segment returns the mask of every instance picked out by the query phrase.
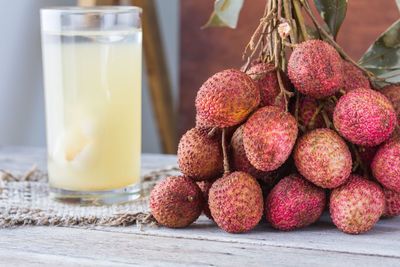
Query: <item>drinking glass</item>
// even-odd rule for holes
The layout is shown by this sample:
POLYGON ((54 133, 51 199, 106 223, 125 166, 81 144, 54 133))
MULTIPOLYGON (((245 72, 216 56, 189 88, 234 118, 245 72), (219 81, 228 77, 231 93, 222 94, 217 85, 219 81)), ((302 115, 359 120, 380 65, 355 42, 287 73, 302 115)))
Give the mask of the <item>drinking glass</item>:
POLYGON ((54 199, 66 202, 85 204, 108 204, 132 200, 140 196, 141 115, 142 40, 141 9, 137 7, 66 7, 41 9, 41 27, 46 111, 48 168, 50 188, 50 196, 54 199))

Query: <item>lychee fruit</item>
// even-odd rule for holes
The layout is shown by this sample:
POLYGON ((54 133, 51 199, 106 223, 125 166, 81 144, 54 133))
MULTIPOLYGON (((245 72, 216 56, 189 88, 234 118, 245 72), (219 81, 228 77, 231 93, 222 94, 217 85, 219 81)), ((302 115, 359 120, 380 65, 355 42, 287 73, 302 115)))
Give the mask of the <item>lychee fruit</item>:
POLYGON ((213 220, 209 207, 208 202, 209 191, 214 181, 215 180, 208 181, 210 180, 205 180, 207 181, 199 181, 195 183, 199 186, 199 187, 202 193, 204 201, 203 212, 209 219, 213 220))
POLYGON ((380 93, 371 89, 356 89, 349 92, 340 98, 334 110, 333 121, 335 127, 340 134, 346 139, 352 143, 364 146, 375 146, 386 140, 394 130, 396 123, 396 115, 392 105, 386 97, 380 93))
POLYGON ((270 171, 268 172, 259 170, 252 166, 247 158, 244 147, 243 142, 243 133, 244 125, 241 125, 234 133, 232 137, 230 145, 231 153, 230 152, 231 159, 231 163, 234 170, 238 171, 242 171, 247 173, 262 182, 265 187, 271 188, 278 175, 277 171, 270 171))
POLYGON ((178 164, 180 169, 183 174, 197 181, 210 179, 218 177, 223 173, 223 159, 220 135, 215 134, 212 138, 208 134, 210 129, 204 128, 193 128, 188 131, 182 136, 178 146, 178 150, 177 154, 178 158, 178 164))
POLYGON ((245 120, 250 113, 260 104, 260 91, 256 83, 246 74, 238 70, 232 69, 228 69, 215 74, 204 83, 199 90, 195 101, 197 113, 197 118, 200 124, 210 127, 226 127, 233 126, 240 123, 245 120))
POLYGON ((385 187, 398 193, 400 193, 400 131, 396 131, 383 145, 379 147, 376 153, 372 162, 371 167, 372 173, 376 180, 380 183, 385 187))
POLYGON ((374 226, 384 212, 385 204, 385 197, 381 186, 374 182, 365 179, 360 176, 352 174, 346 183, 339 187, 334 189, 331 193, 330 200, 330 211, 333 222, 341 231, 351 234, 358 234, 366 232, 374 226))
POLYGON ((290 113, 286 112, 281 108, 276 106, 267 106, 259 109, 254 113, 250 117, 246 123, 243 132, 243 143, 248 160, 256 169, 264 171, 270 171, 275 170, 281 166, 288 158, 294 146, 298 133, 298 129, 296 120, 290 113))
POLYGON ((234 172, 216 180, 211 187, 209 194, 209 206, 213 219, 221 229, 231 233, 239 233, 246 232, 252 229, 258 224, 261 219, 263 211, 263 197, 261 188, 255 178, 248 174, 243 172, 234 172))
POLYGON ((196 220, 200 215, 202 211, 204 202, 200 188, 196 184, 196 183, 189 178, 184 176, 171 176, 164 179, 154 187, 149 198, 149 206, 152 214, 159 224, 172 228, 180 228, 188 226, 196 220))
MULTIPOLYGON (((281 90, 279 84, 277 75, 274 64, 270 63, 257 62, 253 64, 246 72, 258 85, 260 89, 261 99, 261 106, 276 105, 281 107, 285 110, 286 104, 283 98, 279 97, 281 90)), ((282 84, 288 92, 290 90, 290 83, 285 73, 280 70, 280 73, 282 84)))
POLYGON ((351 173, 352 163, 351 153, 344 140, 332 130, 325 128, 320 128, 309 132, 299 138, 297 143, 294 149, 293 156, 296 166, 301 175, 316 185, 325 188, 334 188, 339 186, 345 182, 351 173))
POLYGON ((370 85, 369 81, 365 75, 363 74, 361 70, 360 70, 351 63, 347 61, 343 60, 344 75, 343 78, 343 89, 345 92, 349 92, 352 90, 360 88, 365 88, 370 89, 370 85))
POLYGON ((397 122, 400 123, 400 86, 398 85, 387 85, 380 90, 381 93, 387 97, 392 104, 397 116, 397 122))
POLYGON ((386 203, 384 211, 382 217, 388 218, 395 217, 400 215, 400 193, 391 190, 384 187, 383 190, 385 197, 386 203))
POLYGON ((308 40, 297 45, 292 54, 288 62, 288 74, 291 81, 296 88, 303 94, 316 98, 324 98, 333 95, 343 87, 343 61, 337 51, 330 45, 326 42, 319 40, 308 40))
POLYGON ((282 179, 271 191, 265 201, 265 216, 267 221, 275 228, 280 230, 289 231, 305 227, 317 221, 324 211, 326 204, 326 194, 325 190, 316 186, 302 178, 300 175, 292 174, 282 179))

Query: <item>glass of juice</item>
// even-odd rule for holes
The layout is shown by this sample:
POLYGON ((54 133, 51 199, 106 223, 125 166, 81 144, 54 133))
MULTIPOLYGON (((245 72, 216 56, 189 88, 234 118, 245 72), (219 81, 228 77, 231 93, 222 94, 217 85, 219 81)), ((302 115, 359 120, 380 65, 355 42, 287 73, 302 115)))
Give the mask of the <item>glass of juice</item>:
POLYGON ((66 7, 41 9, 42 54, 43 59, 47 133, 48 171, 50 187, 50 196, 54 199, 70 203, 89 204, 110 204, 132 200, 140 196, 141 115, 142 44, 141 9, 137 7, 66 7))

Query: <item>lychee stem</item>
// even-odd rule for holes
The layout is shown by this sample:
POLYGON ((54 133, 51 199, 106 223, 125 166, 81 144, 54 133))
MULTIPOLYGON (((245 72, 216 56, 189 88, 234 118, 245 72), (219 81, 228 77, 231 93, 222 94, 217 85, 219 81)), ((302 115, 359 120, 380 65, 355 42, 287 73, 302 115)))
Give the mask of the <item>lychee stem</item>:
POLYGON ((260 23, 256 30, 253 34, 249 42, 246 46, 243 54, 243 58, 244 58, 248 48, 252 51, 250 55, 248 57, 243 72, 246 72, 248 69, 256 52, 261 44, 263 39, 264 39, 267 32, 267 30, 269 23, 268 23, 275 14, 276 9, 273 9, 269 11, 267 15, 263 17, 260 21, 260 23), (256 44, 254 46, 254 40, 259 33, 261 35, 260 36, 256 44))
POLYGON ((313 128, 315 124, 315 120, 316 118, 323 108, 325 104, 325 102, 323 101, 321 101, 318 106, 311 118, 309 125, 309 128, 312 129, 313 129, 313 128))
POLYGON ((355 156, 356 157, 355 164, 352 171, 356 171, 358 167, 362 167, 361 168, 365 176, 368 176, 368 171, 366 167, 361 159, 359 154, 358 151, 358 147, 354 144, 351 143, 351 149, 352 149, 355 156))
POLYGON ((208 132, 208 136, 212 138, 216 133, 218 129, 218 127, 214 127, 208 132))
POLYGON ((333 128, 332 124, 333 125, 328 116, 325 110, 322 110, 321 113, 327 128, 331 129, 333 128))
POLYGON ((309 40, 309 37, 305 26, 304 19, 303 14, 302 16, 301 8, 299 0, 295 0, 291 1, 293 2, 294 9, 298 22, 303 39, 305 41, 309 40))
POLYGON ((222 131, 222 145, 223 155, 223 159, 224 175, 228 175, 230 172, 229 159, 227 151, 226 134, 226 128, 223 128, 222 131))
POLYGON ((295 24, 294 26, 295 21, 293 19, 292 10, 292 6, 290 1, 288 0, 283 0, 283 6, 286 20, 287 20, 292 30, 290 32, 290 39, 292 44, 297 44, 297 33, 295 29, 295 24))

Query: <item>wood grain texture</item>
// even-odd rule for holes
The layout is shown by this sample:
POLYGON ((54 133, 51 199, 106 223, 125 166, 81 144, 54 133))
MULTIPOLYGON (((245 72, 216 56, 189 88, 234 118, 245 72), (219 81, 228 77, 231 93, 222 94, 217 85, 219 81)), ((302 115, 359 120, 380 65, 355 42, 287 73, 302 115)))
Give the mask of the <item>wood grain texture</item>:
MULTIPOLYGON (((11 266, 21 265, 28 266, 54 265, 67 266, 75 265, 90 266, 124 266, 128 265, 165 266, 264 266, 268 265, 287 266, 378 266, 398 266, 400 261, 400 217, 382 220, 370 231, 359 236, 344 234, 335 227, 326 213, 321 220, 309 227, 294 232, 283 232, 272 229, 266 222, 262 222, 253 230, 244 234, 228 234, 217 227, 212 221, 203 216, 186 229, 172 229, 146 226, 141 229, 135 226, 129 227, 88 227, 84 228, 50 227, 19 227, 12 229, 0 229, 0 265, 11 266)), ((35 164, 45 169, 45 148, 0 147, 0 168, 17 171, 25 171, 35 164)), ((142 173, 176 164, 176 155, 144 154, 142 158, 142 173)))
MULTIPOLYGON (((180 77, 179 136, 194 125, 195 115, 194 101, 198 89, 206 79, 216 72, 229 68, 239 68, 243 63, 241 57, 244 48, 261 17, 265 1, 246 1, 239 18, 238 28, 234 30, 227 28, 212 28, 203 30, 199 29, 208 20, 213 8, 213 1, 183 0, 181 4, 181 44, 180 77)), ((338 42, 352 58, 358 60, 366 50, 381 33, 399 18, 399 12, 394 0, 383 0, 359 1, 349 0, 347 14, 338 36, 338 42)), ((314 14, 318 14, 314 7, 314 14)))
POLYGON ((147 235, 146 232, 128 233, 111 232, 100 230, 69 228, 52 228, 50 232, 48 228, 40 227, 26 227, 22 228, 1 230, 0 249, 0 255, 19 255, 25 258, 9 257, 12 264, 28 263, 33 261, 50 264, 63 263, 77 263, 99 265, 123 266, 124 264, 154 266, 264 266, 268 265, 281 266, 353 266, 357 265, 368 266, 376 266, 380 264, 384 266, 396 266, 400 259, 395 257, 380 256, 361 253, 353 253, 314 249, 301 248, 243 242, 219 241, 208 240, 199 238, 195 239, 147 235))

